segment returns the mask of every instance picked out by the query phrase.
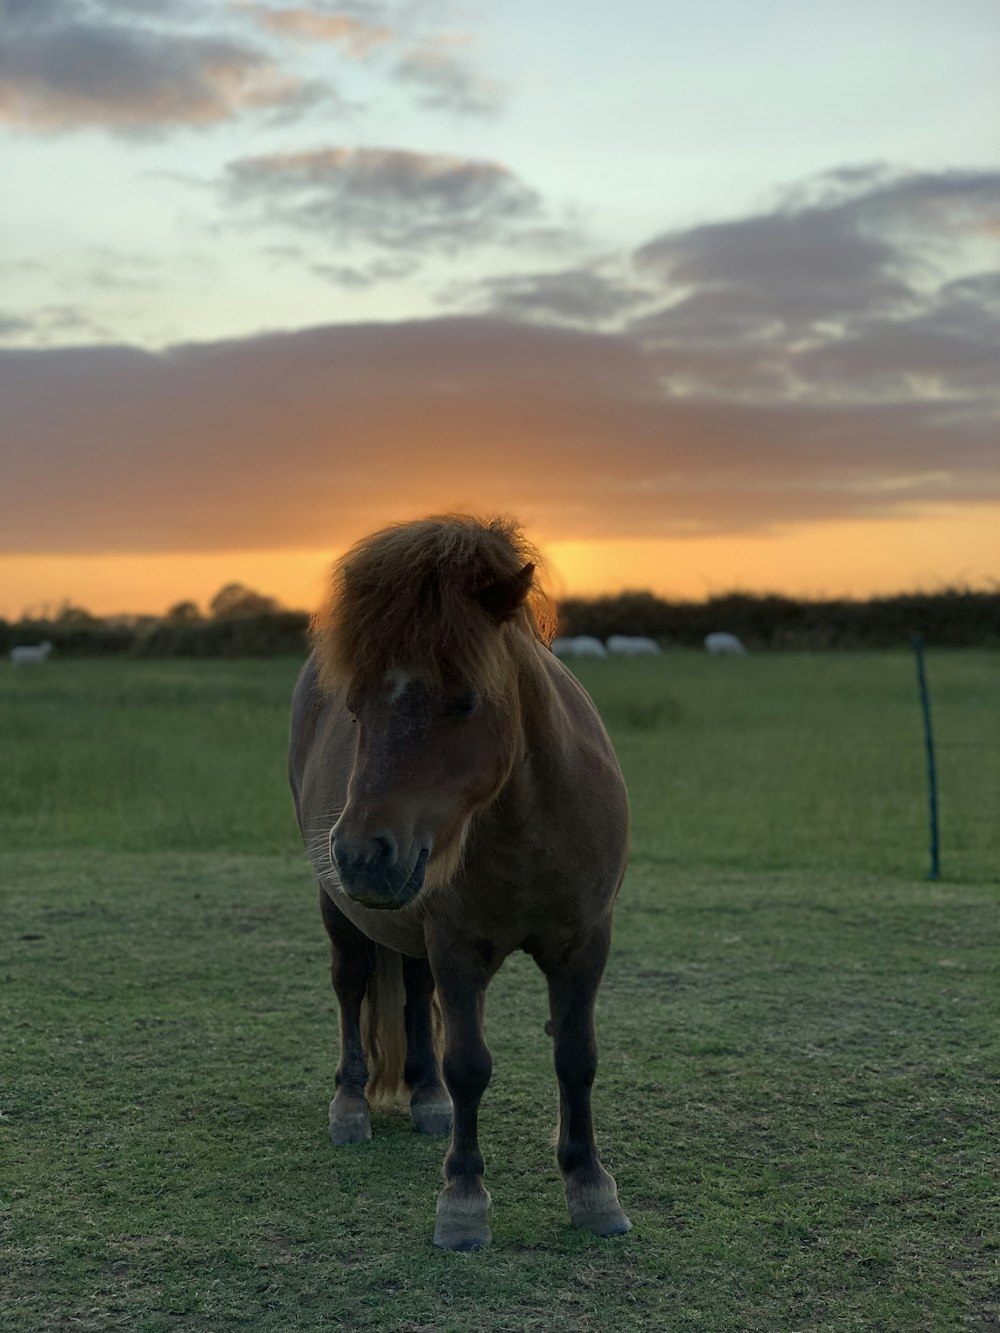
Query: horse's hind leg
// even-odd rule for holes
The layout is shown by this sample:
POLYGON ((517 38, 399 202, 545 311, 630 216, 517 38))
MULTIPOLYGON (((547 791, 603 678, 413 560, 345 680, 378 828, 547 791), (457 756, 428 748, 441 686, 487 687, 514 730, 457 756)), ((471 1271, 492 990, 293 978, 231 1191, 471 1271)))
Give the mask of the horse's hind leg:
POLYGON ((619 1205, 616 1182, 599 1161, 592 1122, 591 1093, 597 1066, 597 1049, 593 1007, 609 949, 611 924, 609 917, 578 951, 552 961, 539 959, 548 980, 551 1020, 549 1028, 554 1041, 555 1066, 560 1088, 560 1106, 557 1159, 564 1177, 566 1200, 573 1225, 599 1235, 621 1234, 632 1226, 619 1205))
POLYGON ((410 1108, 414 1124, 421 1133, 436 1135, 450 1132, 452 1125, 452 1104, 443 1082, 434 1037, 433 1000, 435 983, 427 960, 403 957, 403 973, 406 996, 405 1019, 407 1049, 404 1078, 411 1091, 410 1108))
POLYGON ((335 1145, 363 1142, 371 1138, 371 1119, 365 1092, 367 1071, 360 1027, 361 1007, 372 965, 372 948, 369 941, 344 915, 321 888, 321 905, 323 917, 331 942, 331 976, 339 1007, 340 1039, 340 1056, 335 1078, 337 1091, 329 1109, 329 1135, 335 1145))

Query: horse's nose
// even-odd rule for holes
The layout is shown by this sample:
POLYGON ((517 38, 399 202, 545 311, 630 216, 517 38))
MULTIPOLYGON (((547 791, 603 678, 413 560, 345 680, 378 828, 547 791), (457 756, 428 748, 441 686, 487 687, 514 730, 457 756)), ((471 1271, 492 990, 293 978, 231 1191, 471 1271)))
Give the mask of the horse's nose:
POLYGON ((401 857, 392 833, 382 832, 367 838, 349 838, 336 831, 331 839, 331 850, 344 893, 366 908, 400 908, 413 900, 424 886, 424 870, 432 846, 413 845, 406 856, 401 857))
POLYGON ((384 831, 368 838, 352 838, 340 832, 334 832, 331 850, 343 885, 349 891, 354 886, 375 888, 389 878, 391 870, 397 860, 397 844, 391 833, 384 831))
POLYGON ((420 892, 431 847, 430 839, 415 839, 402 856, 394 835, 385 829, 368 838, 352 838, 336 828, 331 837, 331 850, 343 890, 352 899, 367 907, 397 909, 409 902, 420 892))

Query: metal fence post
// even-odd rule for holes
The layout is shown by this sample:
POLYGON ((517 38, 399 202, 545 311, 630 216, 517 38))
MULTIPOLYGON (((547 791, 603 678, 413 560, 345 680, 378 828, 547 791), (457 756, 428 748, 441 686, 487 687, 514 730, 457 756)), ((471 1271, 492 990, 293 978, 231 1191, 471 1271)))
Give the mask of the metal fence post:
POLYGON ((923 714, 929 796, 930 840, 931 866, 929 878, 936 881, 940 874, 938 816, 937 788, 934 743, 929 698, 924 663, 922 634, 918 633, 913 636, 912 645, 915 653, 917 674, 923 714))

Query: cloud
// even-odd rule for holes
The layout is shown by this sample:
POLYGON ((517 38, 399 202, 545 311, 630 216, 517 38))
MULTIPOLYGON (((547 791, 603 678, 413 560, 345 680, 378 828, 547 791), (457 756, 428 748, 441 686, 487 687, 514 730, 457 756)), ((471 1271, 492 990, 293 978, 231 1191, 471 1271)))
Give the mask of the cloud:
MULTIPOLYGON (((829 320, 847 314, 899 308, 913 298, 911 288, 898 269, 898 251, 886 238, 864 231, 855 216, 842 210, 813 209, 794 212, 780 211, 725 223, 715 223, 667 234, 642 247, 635 256, 639 270, 659 277, 672 290, 700 295, 725 294, 730 307, 743 315, 780 321, 794 329, 817 319, 829 320)), ((664 312, 664 327, 669 327, 670 311, 664 312)))
POLYGON ((413 274, 419 267, 419 260, 401 253, 391 252, 360 263, 346 263, 318 260, 301 246, 282 245, 267 245, 260 252, 272 261, 303 267, 332 285, 355 291, 366 290, 380 283, 401 280, 413 274))
POLYGON ((446 249, 462 244, 494 241, 520 234, 542 219, 542 205, 539 196, 499 163, 395 149, 334 147, 319 150, 244 158, 228 165, 226 188, 230 201, 261 204, 266 218, 339 239, 357 239, 391 248, 415 250, 446 249))
POLYGON ((184 125, 204 125, 228 120, 249 109, 289 112, 316 101, 322 90, 283 72, 268 55, 245 43, 225 36, 186 33, 142 22, 150 13, 157 19, 186 18, 187 9, 102 3, 81 0, 2 0, 0 7, 0 122, 46 134, 99 126, 123 133, 151 132, 184 125))
POLYGON ((1000 276, 995 274, 946 286, 918 315, 904 320, 867 320, 853 333, 804 350, 791 359, 796 373, 804 382, 853 386, 854 392, 876 392, 882 395, 976 395, 1000 405, 1000 304, 997 298, 1000 276))
POLYGON ((637 271, 663 285, 659 306, 637 313, 629 330, 648 349, 657 351, 675 392, 789 396, 836 395, 847 401, 994 393, 998 385, 988 366, 998 347, 998 273, 954 273, 977 262, 985 238, 1000 215, 1000 172, 901 173, 882 166, 840 169, 797 186, 773 212, 664 234, 635 252, 637 271))
POLYGON ((345 5, 278 6, 248 2, 207 11, 214 29, 206 28, 206 8, 188 0, 0 0, 0 121, 30 132, 52 134, 97 127, 128 135, 148 134, 178 127, 220 123, 252 111, 269 112, 272 124, 285 123, 321 101, 344 105, 328 82, 298 76, 280 64, 274 40, 255 45, 253 35, 334 46, 353 59, 370 63, 391 50, 395 65, 382 61, 379 76, 411 90, 422 107, 466 114, 492 114, 503 101, 500 85, 476 71, 458 48, 466 39, 426 33, 427 7, 345 5))
POLYGON ((269 34, 301 42, 334 44, 355 60, 369 61, 393 49, 406 48, 388 72, 390 77, 413 92, 419 105, 426 109, 466 115, 491 115, 500 110, 506 95, 500 83, 482 74, 462 48, 469 42, 465 36, 420 32, 427 15, 418 8, 389 10, 386 6, 336 7, 331 12, 318 6, 278 8, 262 4, 242 3, 235 6, 269 34))
POLYGON ((290 39, 335 43, 356 58, 365 58, 393 39, 393 30, 388 26, 344 13, 327 14, 311 9, 300 8, 278 9, 262 5, 245 4, 237 7, 248 14, 265 30, 290 39))
POLYGON ((453 50, 432 46, 427 46, 409 51, 396 65, 394 72, 396 79, 417 91, 419 104, 429 109, 450 111, 461 114, 490 115, 500 110, 504 100, 504 91, 499 83, 478 73, 467 60, 453 50))
POLYGON ((34 322, 22 316, 8 315, 0 313, 0 337, 5 338, 13 337, 18 338, 32 334, 35 329, 34 322))
POLYGON ((364 290, 385 281, 398 281, 412 274, 417 266, 415 262, 405 258, 388 257, 374 260, 364 265, 348 265, 328 263, 314 263, 309 265, 312 272, 334 285, 354 290, 364 290))
POLYGON ((579 267, 560 271, 499 276, 485 279, 470 291, 467 287, 462 295, 491 314, 507 318, 520 318, 547 323, 556 322, 598 327, 617 321, 620 317, 650 299, 651 292, 630 279, 604 273, 596 268, 579 267))
POLYGON ((15 314, 0 315, 0 338, 16 340, 26 339, 49 342, 66 341, 67 337, 78 336, 82 334, 103 338, 108 336, 108 329, 94 320, 91 313, 77 305, 63 304, 51 304, 15 314))
POLYGON ((927 250, 939 249, 942 240, 961 244, 1000 219, 1000 171, 954 171, 935 173, 895 173, 886 167, 844 169, 826 173, 791 190, 783 204, 769 213, 667 233, 637 250, 636 262, 676 285, 728 290, 768 298, 776 311, 786 305, 794 316, 818 308, 826 318, 843 308, 850 312, 908 300, 927 250))
POLYGON ((1000 468, 995 423, 975 400, 856 402, 746 401, 673 396, 664 388, 659 360, 632 337, 532 326, 487 317, 323 328, 150 353, 115 347, 0 352, 0 389, 7 425, 5 483, 0 505, 0 547, 8 553, 214 550, 338 546, 385 520, 457 505, 525 512, 550 538, 676 536, 762 531, 779 524, 919 512, 922 506, 1000 501, 1000 468))
POLYGON ((625 333, 645 351, 670 395, 759 403, 834 398, 848 403, 977 396, 986 412, 1000 393, 996 369, 1000 340, 1000 271, 974 266, 997 255, 991 232, 1000 217, 1000 172, 899 173, 884 167, 857 167, 830 172, 794 187, 771 212, 664 233, 618 261, 606 257, 566 269, 495 275, 442 292, 442 303, 511 319, 625 333))
POLYGON ((85 257, 92 262, 83 275, 92 288, 102 291, 139 292, 148 292, 162 283, 164 264, 157 257, 134 252, 125 252, 112 247, 100 245, 88 247, 85 257))
MULTIPOLYGON (((630 257, 480 280, 461 294, 479 313, 461 318, 319 328, 146 353, 116 346, 0 352, 6 474, 0 502, 0 548, 11 553, 207 550, 339 546, 387 519, 456 506, 523 512, 552 540, 746 533, 809 521, 909 515, 933 507, 1000 502, 1000 383, 1000 272, 991 262, 1000 173, 964 172, 911 175, 866 166, 828 173, 789 192, 771 212, 664 233, 630 257)), ((310 265, 326 282, 358 288, 395 278, 431 250, 527 235, 545 219, 539 198, 502 165, 393 150, 333 148, 243 159, 229 167, 230 198, 301 229, 301 248, 272 244, 271 258, 310 265), (353 262, 344 243, 364 240, 384 247, 353 262), (317 255, 315 237, 335 239, 340 250, 317 255)), ((72 309, 38 315, 74 335, 72 309)), ((7 335, 25 334, 22 312, 6 311, 7 335)))

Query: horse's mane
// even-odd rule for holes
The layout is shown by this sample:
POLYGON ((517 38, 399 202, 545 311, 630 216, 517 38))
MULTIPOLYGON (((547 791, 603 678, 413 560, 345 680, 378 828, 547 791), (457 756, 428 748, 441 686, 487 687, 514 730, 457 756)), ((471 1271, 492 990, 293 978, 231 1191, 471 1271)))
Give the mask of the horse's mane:
POLYGON ((390 526, 356 543, 333 567, 330 596, 325 608, 313 621, 312 636, 323 688, 330 689, 381 679, 394 665, 416 672, 439 688, 461 683, 495 696, 510 685, 510 652, 502 651, 501 636, 509 649, 519 653, 535 639, 549 644, 555 631, 554 607, 532 576, 540 558, 512 519, 505 517, 478 518, 458 513, 390 526), (526 586, 526 594, 519 588, 509 616, 491 612, 491 590, 519 585, 526 586))

